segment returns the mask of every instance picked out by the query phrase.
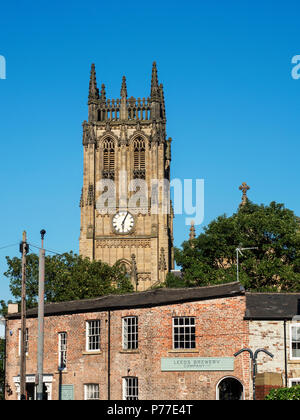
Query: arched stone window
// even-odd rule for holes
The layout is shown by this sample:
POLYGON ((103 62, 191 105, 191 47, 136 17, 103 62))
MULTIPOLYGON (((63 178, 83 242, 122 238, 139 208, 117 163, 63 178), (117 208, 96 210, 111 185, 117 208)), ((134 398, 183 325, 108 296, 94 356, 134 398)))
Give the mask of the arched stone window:
POLYGON ((145 142, 142 138, 138 138, 134 140, 133 145, 134 159, 134 163, 133 178, 135 179, 139 178, 140 179, 145 179, 146 166, 145 157, 145 142))
POLYGON ((103 142, 103 178, 110 179, 114 179, 115 165, 115 144, 113 140, 109 138, 103 142))

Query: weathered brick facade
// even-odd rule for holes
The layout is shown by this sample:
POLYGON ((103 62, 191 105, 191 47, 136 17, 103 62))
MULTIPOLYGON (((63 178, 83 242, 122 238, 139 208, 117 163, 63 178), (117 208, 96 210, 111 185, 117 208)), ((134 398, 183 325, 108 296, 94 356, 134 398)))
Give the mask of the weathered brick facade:
MULTIPOLYGON (((45 305, 45 328, 44 381, 48 398, 58 400, 60 390, 63 398, 81 400, 86 398, 86 384, 97 388, 96 398, 118 400, 124 399, 124 383, 127 378, 137 378, 138 400, 194 400, 235 399, 238 394, 243 399, 252 399, 252 372, 249 354, 245 352, 234 359, 234 353, 244 348, 268 350, 274 355, 273 359, 263 353, 259 353, 256 380, 256 399, 263 399, 271 389, 300 383, 299 329, 299 294, 246 294, 238 282, 225 285, 187 289, 161 289, 118 296, 110 296, 94 299, 45 305), (188 348, 176 348, 173 321, 179 317, 192 319, 195 326, 193 345, 188 348), (129 350, 124 345, 122 323, 125 317, 137 317, 138 323, 137 348, 129 350), (87 350, 87 321, 100 320, 100 349, 95 351, 87 350), (59 371, 59 335, 63 331, 67 336, 67 348, 66 367, 61 375, 59 371), (294 337, 292 341, 292 327, 294 337)), ((6 341, 6 398, 10 400, 19 399, 19 340, 20 314, 13 313, 7 316, 6 341)), ((37 309, 27 312, 28 344, 27 371, 28 392, 34 392, 34 383, 37 366, 37 309)), ((189 336, 185 329, 184 340, 189 336)))
MULTIPOLYGON (((122 379, 129 376, 138 378, 138 394, 140 400, 159 400, 163 399, 198 400, 218 398, 217 384, 225 377, 236 377, 243 386, 243 397, 247 399, 251 398, 250 370, 249 357, 243 355, 234 360, 234 370, 226 371, 161 371, 161 358, 232 358, 235 351, 248 346, 248 324, 244 319, 246 301, 243 293, 236 293, 231 296, 223 296, 176 303, 158 304, 121 309, 95 310, 88 312, 45 315, 45 351, 44 372, 49 398, 56 400, 59 396, 58 347, 58 333, 67 332, 67 366, 62 375, 62 385, 73 385, 74 399, 79 400, 84 399, 84 384, 99 384, 100 399, 108 399, 108 358, 110 357, 110 399, 122 400, 122 379), (195 332, 196 338, 195 349, 173 349, 172 322, 173 317, 195 317, 195 332), (128 316, 138 316, 138 350, 123 350, 122 345, 122 318, 128 316), (99 319, 101 323, 100 344, 100 351, 92 352, 86 351, 86 321, 99 319), (110 316, 110 356, 108 350, 109 314, 110 316)), ((18 342, 19 338, 20 319, 9 317, 7 323, 7 382, 12 392, 6 399, 17 399, 19 367, 18 342)), ((29 315, 27 321, 29 340, 26 372, 32 378, 36 371, 37 331, 37 319, 29 315)))

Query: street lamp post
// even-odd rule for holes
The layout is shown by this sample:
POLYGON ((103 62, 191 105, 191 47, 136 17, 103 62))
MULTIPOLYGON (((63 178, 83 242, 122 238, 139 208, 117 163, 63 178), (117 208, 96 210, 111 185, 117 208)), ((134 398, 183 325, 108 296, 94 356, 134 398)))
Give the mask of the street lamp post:
POLYGON ((253 400, 257 399, 256 398, 255 387, 256 376, 257 372, 257 357, 260 352, 263 352, 272 358, 274 357, 274 355, 268 351, 264 349, 259 348, 253 353, 252 349, 244 348, 235 353, 234 356, 236 357, 242 353, 244 352, 248 352, 252 361, 252 372, 253 392, 253 400))
POLYGON ((43 372, 44 350, 44 295, 45 273, 45 251, 43 247, 44 239, 46 232, 44 229, 40 231, 41 237, 41 244, 39 260, 39 292, 38 315, 38 336, 37 359, 37 400, 43 400, 43 372))

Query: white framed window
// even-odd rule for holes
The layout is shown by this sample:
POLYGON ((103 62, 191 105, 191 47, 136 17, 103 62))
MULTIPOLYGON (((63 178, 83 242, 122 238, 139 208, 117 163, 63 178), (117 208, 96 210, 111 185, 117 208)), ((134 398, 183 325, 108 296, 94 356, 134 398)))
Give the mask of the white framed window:
POLYGON ((290 379, 289 380, 289 387, 296 386, 296 385, 300 385, 300 378, 292 378, 290 379))
POLYGON ((173 349, 195 349, 196 345, 195 330, 195 317, 173 317, 173 349))
MULTIPOLYGON (((29 335, 28 328, 26 328, 25 337, 25 351, 26 355, 28 355, 29 345, 29 335)), ((20 357, 21 353, 21 329, 19 329, 19 345, 18 354, 20 357)))
POLYGON ((84 387, 84 400, 99 400, 100 398, 99 384, 85 384, 84 387))
POLYGON ((123 330, 122 337, 123 349, 128 350, 133 350, 138 349, 138 317, 136 316, 130 316, 122 319, 122 332, 123 330))
POLYGON ((86 351, 99 351, 100 349, 100 320, 93 320, 89 321, 86 321, 86 351))
POLYGON ((59 368, 66 368, 67 362, 67 334, 66 332, 62 332, 58 334, 58 364, 59 368))
POLYGON ((290 356, 291 360, 298 359, 300 359, 300 323, 296 324, 291 324, 290 329, 290 356))
POLYGON ((138 378, 136 377, 127 377, 123 378, 123 400, 138 400, 138 378))

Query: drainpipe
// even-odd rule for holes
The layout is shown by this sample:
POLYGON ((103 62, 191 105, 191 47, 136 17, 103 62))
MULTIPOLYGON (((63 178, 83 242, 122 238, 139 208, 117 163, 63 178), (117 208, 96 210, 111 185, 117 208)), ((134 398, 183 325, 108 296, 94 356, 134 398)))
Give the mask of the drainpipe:
POLYGON ((108 400, 110 400, 110 360, 111 354, 110 356, 111 350, 111 328, 111 314, 109 310, 108 312, 108 354, 107 373, 107 380, 108 392, 107 390, 108 396, 108 400))
POLYGON ((285 366, 284 365, 285 373, 285 387, 288 387, 288 376, 287 359, 287 342, 286 325, 286 319, 284 319, 284 350, 285 366))

